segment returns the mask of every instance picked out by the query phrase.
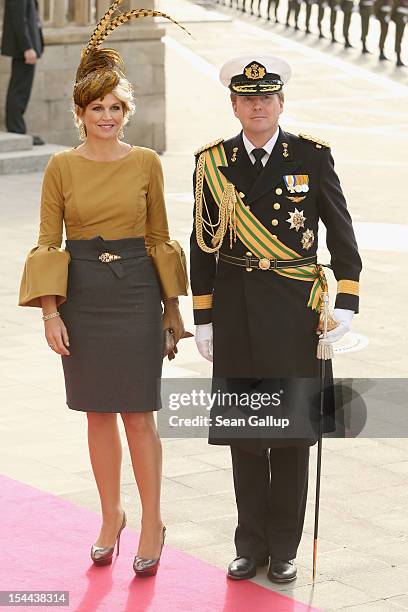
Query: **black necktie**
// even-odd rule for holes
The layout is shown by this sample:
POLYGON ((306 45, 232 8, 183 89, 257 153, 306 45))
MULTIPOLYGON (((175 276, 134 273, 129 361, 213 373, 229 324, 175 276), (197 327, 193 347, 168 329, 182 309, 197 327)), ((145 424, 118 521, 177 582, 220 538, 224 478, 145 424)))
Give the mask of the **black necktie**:
POLYGON ((252 150, 252 154, 254 155, 255 159, 254 167, 258 175, 263 170, 263 166, 261 160, 266 153, 266 151, 262 148, 256 148, 252 150))

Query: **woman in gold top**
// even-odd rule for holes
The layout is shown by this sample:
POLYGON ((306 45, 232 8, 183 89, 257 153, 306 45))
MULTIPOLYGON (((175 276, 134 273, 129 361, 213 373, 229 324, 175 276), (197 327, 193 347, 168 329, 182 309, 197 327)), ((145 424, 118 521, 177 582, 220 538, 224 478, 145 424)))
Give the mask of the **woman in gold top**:
POLYGON ((42 307, 46 339, 51 349, 61 356, 65 379, 67 405, 72 409, 87 412, 90 458, 100 497, 103 521, 99 536, 90 552, 96 566, 111 563, 116 542, 119 554, 119 538, 127 520, 120 499, 120 477, 122 450, 117 421, 117 412, 122 416, 142 506, 141 535, 133 567, 137 575, 143 576, 156 574, 166 531, 160 515, 161 445, 152 413, 160 408, 160 382, 163 354, 163 330, 171 330, 175 346, 185 331, 176 296, 187 295, 187 279, 184 253, 177 241, 170 241, 164 200, 163 177, 159 156, 152 150, 121 142, 123 127, 134 110, 132 87, 124 76, 122 59, 114 49, 101 49, 100 45, 109 32, 132 17, 162 15, 156 11, 130 11, 114 18, 118 0, 102 18, 82 55, 74 89, 74 116, 84 142, 77 147, 53 155, 46 168, 43 181, 38 245, 28 253, 21 283, 19 305, 42 307), (63 223, 67 237, 65 249, 61 248, 63 223))

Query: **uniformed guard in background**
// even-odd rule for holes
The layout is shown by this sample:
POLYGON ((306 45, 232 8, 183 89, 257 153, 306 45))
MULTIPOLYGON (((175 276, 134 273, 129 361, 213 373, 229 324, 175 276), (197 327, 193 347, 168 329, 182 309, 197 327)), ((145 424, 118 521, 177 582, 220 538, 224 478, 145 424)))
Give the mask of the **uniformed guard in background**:
POLYGON ((288 5, 287 10, 286 21, 285 23, 286 27, 290 27, 290 20, 291 14, 293 11, 294 15, 294 24, 295 30, 299 30, 299 26, 298 23, 301 5, 301 0, 288 0, 288 5))
MULTIPOLYGON (((258 0, 257 16, 260 17, 261 17, 261 9, 260 11, 261 4, 261 0, 258 0)), ((253 15, 255 14, 253 6, 254 4, 254 0, 251 0, 250 7, 250 14, 253 15)))
POLYGON ((371 52, 367 49, 366 41, 369 30, 370 19, 373 13, 374 4, 374 0, 360 0, 359 5, 359 10, 361 18, 361 31, 362 51, 363 55, 371 52))
POLYGON ((278 23, 278 16, 277 14, 279 6, 280 0, 268 0, 267 13, 267 19, 269 22, 271 18, 270 15, 272 3, 273 3, 274 7, 274 14, 275 22, 278 23))
POLYGON ((375 0, 374 9, 374 13, 375 17, 379 20, 380 24, 379 52, 379 61, 387 60, 387 57, 385 55, 384 48, 389 28, 389 24, 391 20, 392 4, 392 0, 375 0))
POLYGON ((352 46, 349 40, 349 30, 351 21, 351 17, 354 10, 354 0, 342 0, 341 4, 341 8, 343 12, 343 30, 344 44, 345 48, 351 48, 352 46))
POLYGON ((305 19, 306 33, 310 33, 311 32, 310 27, 310 23, 313 5, 316 3, 316 0, 305 0, 305 9, 306 7, 305 19))
POLYGON ((394 0, 391 18, 395 23, 396 27, 395 38, 395 51, 397 56, 397 60, 396 65, 399 67, 404 66, 401 57, 401 49, 402 41, 406 24, 408 20, 408 0, 394 0))
POLYGON ((331 42, 334 43, 339 42, 336 40, 335 31, 337 19, 337 16, 341 8, 341 0, 329 0, 330 12, 330 26, 331 38, 331 42))
MULTIPOLYGON (((284 101, 282 89, 292 73, 287 62, 274 56, 256 54, 230 60, 221 69, 220 80, 230 91, 233 110, 243 129, 239 134, 227 140, 219 139, 196 151, 194 224, 191 239, 191 279, 197 347, 202 356, 213 362, 213 385, 223 380, 229 392, 250 394, 271 384, 282 385, 280 392, 289 393, 291 405, 297 407, 299 414, 307 412, 307 389, 310 381, 319 381, 320 361, 316 357, 321 306, 327 287, 325 275, 316 257, 319 219, 325 224, 332 268, 338 283, 333 327, 326 340, 333 343, 349 329, 354 312, 358 311, 358 292, 361 263, 350 217, 328 144, 311 136, 285 132, 278 124, 284 101)), ((258 566, 269 564, 268 577, 273 582, 288 582, 296 578, 295 558, 302 533, 307 495, 309 448, 318 438, 281 439, 274 436, 271 427, 264 434, 234 436, 227 427, 221 436, 210 426, 209 443, 229 445, 231 449, 238 522, 235 534, 236 556, 227 569, 230 579, 252 578, 258 566)), ((323 431, 335 430, 332 407, 325 411, 323 431)), ((326 362, 327 379, 332 380, 331 361, 326 362)))
POLYGON ((328 5, 328 0, 319 0, 317 1, 318 7, 318 17, 317 22, 319 33, 319 39, 324 38, 322 27, 325 11, 328 5))

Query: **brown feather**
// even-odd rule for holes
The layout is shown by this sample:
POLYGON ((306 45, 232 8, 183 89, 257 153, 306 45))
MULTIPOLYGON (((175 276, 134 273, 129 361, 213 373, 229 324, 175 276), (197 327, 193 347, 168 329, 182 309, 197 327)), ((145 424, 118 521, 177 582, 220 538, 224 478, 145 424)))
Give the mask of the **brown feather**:
POLYGON ((102 43, 116 28, 130 20, 142 17, 162 17, 169 20, 182 29, 188 34, 192 34, 182 25, 167 14, 160 11, 147 9, 135 9, 130 11, 123 13, 111 21, 111 23, 107 26, 105 30, 94 42, 94 48, 98 48, 102 43))
POLYGON ((85 60, 80 63, 77 70, 76 81, 77 82, 84 78, 88 74, 97 70, 113 70, 115 69, 123 72, 124 68, 123 60, 119 52, 114 49, 106 48, 94 50, 86 56, 85 60))
POLYGON ((117 7, 121 4, 123 0, 115 0, 109 8, 101 18, 96 26, 94 31, 91 36, 85 48, 83 49, 82 56, 89 53, 93 46, 97 38, 104 32, 110 21, 113 14, 117 9, 117 7))

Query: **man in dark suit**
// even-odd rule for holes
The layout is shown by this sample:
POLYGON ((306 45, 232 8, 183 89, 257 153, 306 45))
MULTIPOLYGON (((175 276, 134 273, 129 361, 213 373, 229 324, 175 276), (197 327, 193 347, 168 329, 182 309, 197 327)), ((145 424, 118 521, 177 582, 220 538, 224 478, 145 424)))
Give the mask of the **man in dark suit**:
MULTIPOLYGON (((21 134, 26 134, 26 127, 24 116, 30 96, 34 77, 36 61, 42 56, 44 46, 41 26, 39 17, 37 0, 6 0, 5 4, 1 53, 12 58, 11 73, 6 102, 6 126, 8 131, 21 134)), ((34 135, 32 144, 43 144, 42 138, 34 135)))
MULTIPOLYGON (((194 224, 190 242, 191 252, 190 265, 197 347, 201 355, 213 363, 213 394, 219 384, 233 397, 233 408, 214 405, 211 414, 209 443, 230 445, 238 516, 235 540, 237 557, 229 564, 228 577, 239 580, 254 577, 258 566, 269 564, 268 577, 272 582, 289 582, 296 578, 295 558, 302 533, 307 495, 309 447, 317 442, 315 417, 318 406, 320 361, 317 357, 321 309, 328 286, 321 266, 316 261, 319 218, 325 223, 332 268, 337 281, 333 328, 328 333, 326 342, 334 342, 348 330, 354 313, 358 311, 358 285, 361 263, 350 217, 328 144, 307 135, 296 135, 283 131, 278 124, 284 101, 282 89, 292 73, 287 62, 274 56, 265 55, 258 57, 240 57, 225 64, 221 70, 221 82, 229 88, 233 110, 243 129, 238 135, 225 141, 220 139, 198 150, 194 177, 195 197, 194 224), (275 389, 281 402, 269 404, 261 411, 258 406, 239 403, 247 395, 251 401, 260 393, 275 389), (290 415, 294 417, 287 437, 270 422, 264 426, 258 416, 269 417, 274 414, 290 415), (222 429, 218 430, 218 418, 227 415, 248 415, 249 428, 221 418, 222 429)), ((334 431, 332 369, 329 359, 326 363, 327 388, 322 431, 334 431)))

